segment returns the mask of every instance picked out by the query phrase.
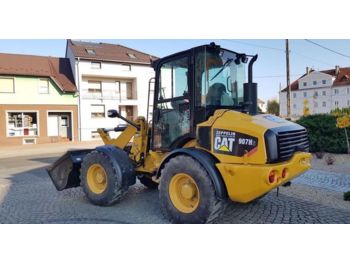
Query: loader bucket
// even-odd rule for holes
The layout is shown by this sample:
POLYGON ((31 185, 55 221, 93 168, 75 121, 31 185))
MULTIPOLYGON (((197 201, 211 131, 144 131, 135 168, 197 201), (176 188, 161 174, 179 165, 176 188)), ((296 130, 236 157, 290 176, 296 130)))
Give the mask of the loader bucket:
POLYGON ((80 179, 79 177, 81 164, 85 156, 94 149, 89 150, 82 150, 68 151, 47 169, 48 173, 56 188, 59 191, 70 188, 80 186, 80 179))

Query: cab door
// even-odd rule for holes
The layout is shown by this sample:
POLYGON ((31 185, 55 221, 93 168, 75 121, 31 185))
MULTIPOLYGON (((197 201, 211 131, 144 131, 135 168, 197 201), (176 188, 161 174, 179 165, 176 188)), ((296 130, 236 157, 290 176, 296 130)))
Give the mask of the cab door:
POLYGON ((156 85, 155 104, 153 120, 153 149, 169 150, 178 141, 190 133, 191 129, 191 116, 190 109, 191 101, 190 97, 189 78, 189 55, 183 55, 164 62, 158 66, 156 85))

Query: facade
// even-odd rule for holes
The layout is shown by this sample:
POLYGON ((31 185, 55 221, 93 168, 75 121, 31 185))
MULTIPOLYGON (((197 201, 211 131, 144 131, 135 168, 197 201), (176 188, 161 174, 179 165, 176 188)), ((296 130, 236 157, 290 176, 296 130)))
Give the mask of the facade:
POLYGON ((267 111, 267 106, 266 102, 258 98, 257 102, 258 106, 262 111, 264 113, 268 112, 267 111))
POLYGON ((80 117, 78 126, 81 141, 100 139, 96 128, 111 128, 116 126, 120 123, 118 119, 112 119, 107 117, 107 111, 111 109, 117 109, 123 116, 134 120, 138 115, 146 117, 148 100, 148 89, 150 79, 154 77, 154 71, 150 63, 157 58, 149 55, 123 46, 103 43, 95 43, 67 40, 66 57, 69 59, 79 93, 79 107, 80 117))
MULTIPOLYGON (((311 70, 307 69, 305 74, 291 84, 291 118, 296 119, 303 115, 305 110, 308 110, 310 114, 318 114, 327 113, 337 108, 343 108, 350 107, 350 67, 342 68, 336 66, 335 69, 320 71, 311 70)), ((283 117, 287 117, 287 87, 280 92, 280 115, 283 117)))
POLYGON ((50 143, 64 141, 76 141, 78 138, 78 110, 76 92, 77 91, 68 59, 48 57, 24 55, 0 54, 0 145, 14 145, 44 143, 50 143))

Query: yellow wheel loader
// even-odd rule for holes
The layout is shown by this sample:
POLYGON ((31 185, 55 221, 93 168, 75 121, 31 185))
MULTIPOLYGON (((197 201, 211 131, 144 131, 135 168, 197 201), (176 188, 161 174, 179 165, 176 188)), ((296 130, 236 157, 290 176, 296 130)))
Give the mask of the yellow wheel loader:
POLYGON ((257 57, 224 49, 214 43, 211 43, 168 56, 153 62, 152 65, 155 71, 154 90, 149 89, 149 96, 153 92, 152 112, 152 120, 147 121, 144 117, 138 117, 135 122, 122 116, 115 110, 108 110, 108 116, 123 119, 128 124, 110 129, 97 129, 105 145, 94 149, 68 152, 49 168, 49 175, 58 190, 81 186, 89 201, 96 205, 107 206, 116 203, 139 178, 141 183, 150 188, 159 188, 159 199, 162 212, 166 218, 175 223, 206 223, 215 221, 223 211, 227 199, 242 203, 248 203, 263 196, 273 189, 282 185, 309 169, 311 156, 308 152, 309 146, 307 131, 301 126, 272 115, 257 113, 257 84, 253 82, 253 65, 257 57), (118 138, 111 138, 110 132, 120 132, 118 138))

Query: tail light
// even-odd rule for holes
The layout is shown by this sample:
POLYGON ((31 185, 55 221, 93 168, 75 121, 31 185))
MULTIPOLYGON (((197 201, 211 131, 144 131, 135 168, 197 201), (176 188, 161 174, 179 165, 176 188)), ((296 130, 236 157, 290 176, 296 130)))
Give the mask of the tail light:
POLYGON ((271 184, 275 182, 276 176, 276 171, 274 170, 272 170, 269 175, 268 178, 269 183, 271 184))
POLYGON ((282 172, 282 175, 281 175, 284 180, 287 176, 287 170, 285 167, 282 172))

